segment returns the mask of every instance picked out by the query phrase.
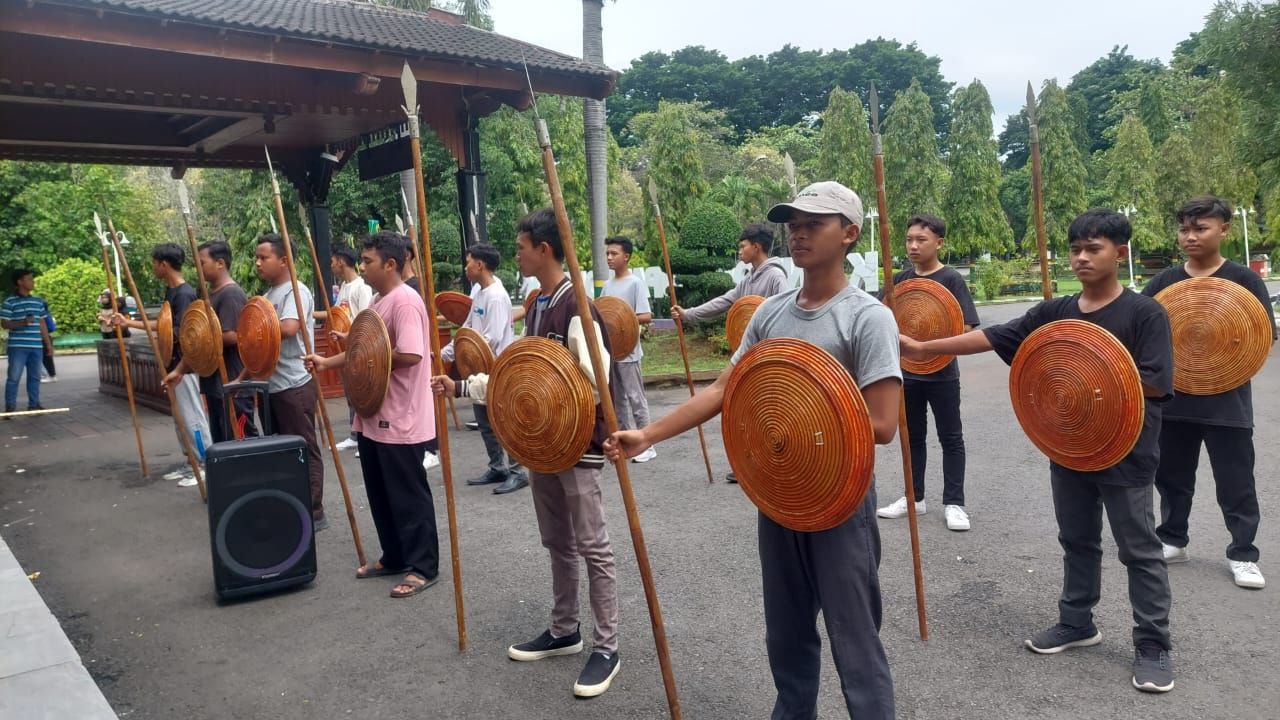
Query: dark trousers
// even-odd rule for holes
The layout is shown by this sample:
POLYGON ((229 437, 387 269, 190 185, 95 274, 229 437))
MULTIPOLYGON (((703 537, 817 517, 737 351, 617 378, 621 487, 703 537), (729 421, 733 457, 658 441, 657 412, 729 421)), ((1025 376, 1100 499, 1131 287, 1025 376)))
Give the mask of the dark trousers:
POLYGON ((1260 552, 1254 543, 1260 522, 1260 511, 1255 487, 1253 429, 1164 420, 1160 436, 1160 462, 1155 481, 1161 500, 1161 522, 1156 531, 1162 541, 1175 547, 1184 547, 1189 543, 1188 524, 1194 494, 1196 473, 1202 443, 1207 449, 1216 488, 1217 500, 1232 539, 1225 550, 1229 560, 1257 562, 1260 552))
POLYGON ((422 465, 428 443, 405 445, 386 444, 374 441, 362 434, 357 434, 360 462, 370 508, 382 550, 381 563, 385 568, 413 570, 428 580, 437 577, 439 570, 439 547, 433 498, 427 480, 427 474, 422 465))
POLYGON ((964 482, 966 458, 960 407, 960 379, 938 382, 907 379, 902 383, 906 409, 915 501, 924 500, 927 459, 927 411, 931 408, 943 458, 943 503, 949 505, 964 505, 964 482))
POLYGON ((508 456, 493 430, 489 420, 486 405, 474 402, 473 407, 474 418, 480 432, 485 448, 488 460, 488 470, 506 475, 511 474, 526 474, 523 468, 513 459, 508 456))
POLYGON ((239 394, 234 397, 235 417, 228 417, 226 400, 219 385, 217 392, 205 392, 205 399, 211 434, 215 443, 234 439, 233 425, 243 416, 245 425, 244 437, 257 437, 258 432, 253 419, 255 410, 253 397, 245 394, 239 394))
POLYGON ((1062 475, 1051 469, 1051 485, 1060 543, 1064 552, 1064 573, 1062 594, 1059 602, 1060 622, 1073 627, 1085 627, 1093 621, 1092 609, 1100 600, 1102 552, 1101 537, 1104 508, 1118 549, 1118 559, 1127 569, 1129 594, 1134 622, 1133 642, 1152 641, 1170 650, 1169 616, 1171 597, 1166 565, 1154 525, 1152 486, 1128 487, 1101 484, 1062 475))
POLYGON ((317 520, 324 516, 323 499, 323 488, 324 466, 316 431, 316 407, 318 392, 315 380, 311 379, 304 385, 268 395, 272 420, 276 434, 301 436, 305 442, 308 454, 313 518, 317 520))
POLYGON ((843 524, 823 532, 798 532, 782 527, 761 513, 758 522, 758 539, 762 573, 767 652, 777 693, 772 720, 812 720, 816 718, 822 643, 816 625, 818 611, 822 612, 848 713, 858 720, 894 718, 893 684, 888 663, 879 635, 882 611, 878 574, 880 540, 875 518, 875 492, 872 488, 861 508, 843 524))

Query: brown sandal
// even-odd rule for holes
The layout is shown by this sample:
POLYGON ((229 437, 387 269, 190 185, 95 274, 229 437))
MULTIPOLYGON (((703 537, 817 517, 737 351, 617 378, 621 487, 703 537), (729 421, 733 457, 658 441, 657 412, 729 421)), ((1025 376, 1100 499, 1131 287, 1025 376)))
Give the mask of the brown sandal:
POLYGON ((391 590, 390 597, 395 598, 406 598, 417 594, 427 589, 435 584, 438 580, 438 576, 426 580, 416 573, 411 572, 405 575, 404 580, 391 590), (395 589, 404 586, 410 587, 410 591, 399 591, 395 589), (412 577, 423 581, 421 584, 409 581, 412 577))

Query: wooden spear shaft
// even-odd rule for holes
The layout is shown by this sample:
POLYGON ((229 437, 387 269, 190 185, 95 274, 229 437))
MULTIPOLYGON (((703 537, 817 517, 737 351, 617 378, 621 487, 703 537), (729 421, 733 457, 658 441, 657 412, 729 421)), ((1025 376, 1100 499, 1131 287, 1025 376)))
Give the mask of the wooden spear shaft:
MULTIPOLYGON (((922 640, 928 640, 928 631, 918 523, 915 511, 915 495, 913 483, 908 430, 905 407, 905 398, 900 392, 898 432, 900 442, 910 542, 911 547, 919 632, 922 640)), ((879 130, 878 113, 879 107, 878 96, 872 84, 870 105, 874 125, 872 138, 874 179, 876 186, 878 212, 881 220, 879 227, 879 244, 884 278, 883 299, 891 312, 895 312, 893 292, 893 272, 891 252, 890 227, 881 136, 879 130)))
MULTIPOLYGON (((107 221, 113 247, 119 258, 128 285, 137 305, 144 327, 144 331, 156 359, 161 387, 167 370, 160 365, 161 354, 159 350, 157 339, 152 333, 151 325, 142 298, 132 275, 129 264, 121 246, 110 215, 107 215, 107 221)), ((186 424, 179 409, 175 394, 166 390, 165 394, 169 401, 172 417, 176 427, 180 443, 197 483, 202 501, 207 502, 207 491, 197 456, 193 448, 186 424)))
MULTIPOLYGON (((317 404, 328 444, 331 451, 359 563, 363 567, 366 563, 366 558, 345 473, 335 441, 325 402, 321 391, 318 370, 313 370, 312 374, 317 394, 317 404)), ((296 312, 298 316, 299 324, 298 336, 303 344, 303 353, 315 350, 307 329, 308 317, 304 311, 290 238, 288 233, 279 186, 270 163, 269 152, 267 158, 280 234, 286 253, 286 263, 288 268, 296 312)))
MULTIPOLYGON (((553 205, 559 234, 570 276, 574 288, 578 312, 591 357, 594 374, 607 431, 611 435, 618 431, 618 423, 608 384, 608 371, 599 349, 600 338, 591 312, 591 306, 576 255, 572 231, 565 206, 546 123, 537 119, 537 134, 542 154, 542 162, 553 205)), ((675 720, 681 718, 679 699, 672 669, 662 613, 628 470, 627 459, 620 456, 615 465, 650 617, 658 658, 671 717, 675 720)))
POLYGON ((1035 94, 1029 81, 1027 91, 1027 108, 1029 124, 1029 138, 1032 172, 1033 211, 1041 273, 1043 299, 1047 300, 1052 298, 1052 288, 1049 275, 1049 265, 1047 249, 1047 237, 1044 218, 1042 173, 1035 94))
MULTIPOLYGON (((668 293, 670 305, 674 307, 678 304, 674 280, 665 233, 663 218, 657 196, 657 188, 651 178, 649 190, 657 221, 659 238, 668 282, 668 293)), ((684 366, 686 382, 691 398, 696 394, 691 370, 682 318, 676 317, 674 319, 677 331, 678 341, 684 366)), ((714 478, 702 425, 698 425, 697 430, 709 484, 714 482, 714 478)))
MULTIPOLYGON (((419 290, 427 309, 430 350, 433 376, 444 374, 439 335, 430 242, 429 222, 421 157, 419 120, 417 113, 416 97, 406 97, 406 110, 410 133, 410 144, 415 180, 418 219, 417 228, 420 234, 419 257, 423 272, 420 278, 419 290)), ((455 497, 452 477, 450 451, 444 396, 432 394, 446 504, 451 554, 458 646, 460 652, 467 649, 467 636, 455 497)), ((416 79, 413 92, 416 96, 416 79)), ((407 62, 404 71, 409 72, 407 62)))
MULTIPOLYGON (((114 327, 126 392, 133 425, 141 472, 143 478, 149 474, 142 442, 140 422, 137 412, 133 387, 124 337, 123 330, 119 325, 114 327)), ((119 307, 113 286, 115 281, 111 271, 107 248, 109 244, 103 239, 102 252, 102 259, 107 285, 107 289, 112 313, 117 312, 119 307)))

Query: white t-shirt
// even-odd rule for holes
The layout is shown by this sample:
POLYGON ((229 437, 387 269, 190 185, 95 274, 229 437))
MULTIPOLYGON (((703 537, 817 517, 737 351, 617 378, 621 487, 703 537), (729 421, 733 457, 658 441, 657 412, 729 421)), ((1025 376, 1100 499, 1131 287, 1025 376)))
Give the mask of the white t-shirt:
MULTIPOLYGON (((472 285, 472 306, 463 326, 474 330, 482 335, 490 345, 495 357, 507 348, 514 340, 511 317, 512 311, 511 300, 501 280, 494 276, 494 280, 488 287, 480 288, 479 284, 472 285)), ((453 342, 442 348, 441 357, 446 361, 454 361, 453 342)))
POLYGON ((336 305, 346 306, 352 319, 362 311, 370 307, 373 295, 372 289, 358 276, 354 279, 343 283, 338 293, 336 305))

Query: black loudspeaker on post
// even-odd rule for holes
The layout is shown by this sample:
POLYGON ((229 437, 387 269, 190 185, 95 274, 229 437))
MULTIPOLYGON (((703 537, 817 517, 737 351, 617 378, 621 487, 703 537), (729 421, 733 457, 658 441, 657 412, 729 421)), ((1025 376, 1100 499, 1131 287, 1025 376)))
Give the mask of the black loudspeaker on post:
POLYGON ((219 598, 226 599, 267 592, 313 581, 317 573, 306 449, 303 438, 291 435, 276 435, 215 444, 209 448, 206 457, 209 523, 215 588, 219 598))

